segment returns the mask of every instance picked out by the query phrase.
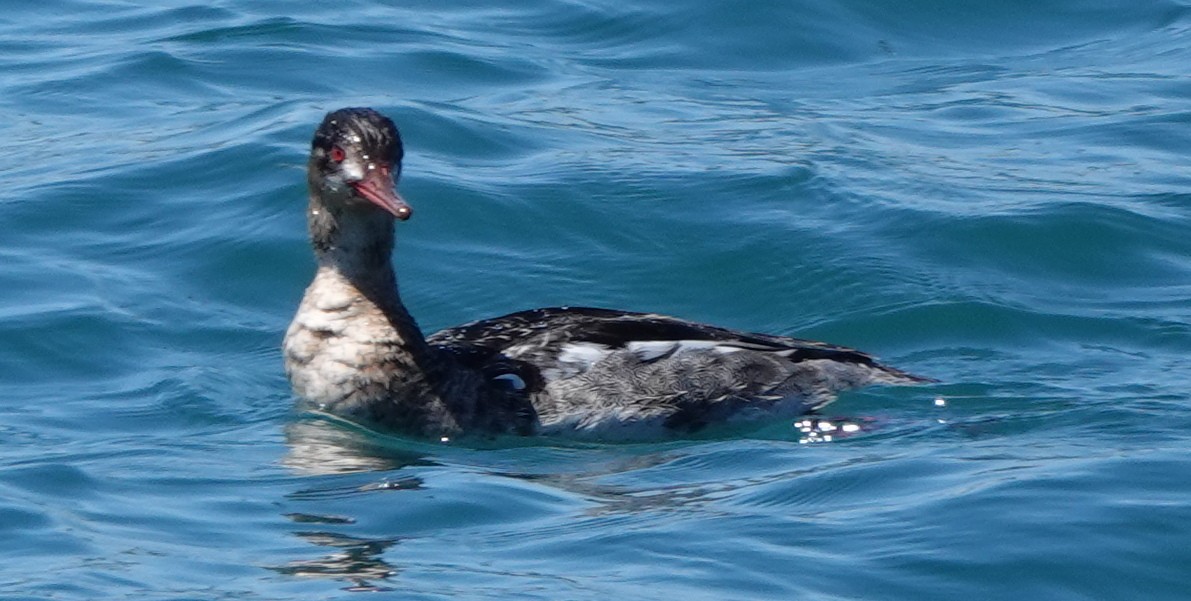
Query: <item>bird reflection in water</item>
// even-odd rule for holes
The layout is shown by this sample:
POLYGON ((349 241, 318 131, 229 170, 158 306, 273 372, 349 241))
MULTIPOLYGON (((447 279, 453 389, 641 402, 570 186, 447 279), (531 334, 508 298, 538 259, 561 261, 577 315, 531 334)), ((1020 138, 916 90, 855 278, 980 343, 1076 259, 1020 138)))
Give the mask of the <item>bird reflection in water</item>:
MULTIPOLYGON (((308 418, 290 422, 285 431, 288 451, 281 463, 299 476, 324 476, 369 473, 389 473, 406 467, 435 465, 420 453, 393 447, 380 435, 322 418, 308 418)), ((350 527, 356 523, 352 517, 293 512, 283 515, 296 524, 325 526, 322 530, 304 529, 292 533, 300 539, 326 551, 321 557, 291 561, 279 566, 267 566, 271 571, 291 577, 340 580, 348 584, 344 591, 388 591, 393 589, 382 584, 398 573, 398 569, 383 559, 385 551, 399 542, 401 537, 368 538, 331 531, 333 527, 350 527)), ((379 481, 344 483, 337 477, 333 486, 314 486, 298 490, 286 495, 288 501, 307 502, 348 497, 384 491, 420 490, 424 486, 421 478, 413 476, 395 479, 387 477, 379 481)), ((316 479, 324 485, 326 479, 316 479)))
POLYGON ((318 419, 303 419, 289 423, 285 432, 288 451, 282 462, 284 466, 301 475, 323 475, 367 472, 390 471, 412 466, 430 466, 436 464, 419 451, 395 447, 392 439, 331 416, 318 419))
POLYGON ((373 539, 355 537, 327 531, 302 531, 294 534, 317 547, 329 547, 332 551, 317 559, 293 561, 281 566, 268 567, 274 571, 283 575, 307 578, 325 578, 342 580, 350 583, 344 590, 355 591, 389 591, 394 589, 375 583, 379 581, 385 581, 397 573, 397 569, 382 558, 383 552, 398 542, 399 538, 373 539))

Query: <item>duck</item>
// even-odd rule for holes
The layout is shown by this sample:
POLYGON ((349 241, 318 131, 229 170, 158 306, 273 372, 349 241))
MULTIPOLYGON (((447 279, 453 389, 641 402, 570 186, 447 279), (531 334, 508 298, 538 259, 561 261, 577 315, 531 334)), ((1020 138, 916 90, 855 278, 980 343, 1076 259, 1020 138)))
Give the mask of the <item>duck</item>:
POLYGON ((402 139, 393 120, 370 108, 345 108, 328 113, 314 133, 307 168, 309 199, 306 217, 317 269, 285 334, 282 347, 285 371, 296 396, 321 412, 408 435, 443 440, 466 435, 551 435, 604 439, 631 439, 684 436, 717 424, 800 416, 818 410, 843 391, 874 384, 909 385, 934 381, 877 362, 873 356, 848 347, 778 335, 745 332, 659 314, 586 307, 563 306, 533 309, 481 320, 425 335, 402 302, 392 261, 396 222, 409 220, 414 211, 397 191, 404 154, 402 139))

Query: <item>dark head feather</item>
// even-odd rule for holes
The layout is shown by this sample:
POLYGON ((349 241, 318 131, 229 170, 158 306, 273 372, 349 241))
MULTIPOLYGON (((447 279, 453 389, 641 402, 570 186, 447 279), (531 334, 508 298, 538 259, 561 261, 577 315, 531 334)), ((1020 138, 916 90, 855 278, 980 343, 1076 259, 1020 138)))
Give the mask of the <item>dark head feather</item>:
POLYGON ((404 152, 400 134, 392 120, 371 108, 342 108, 328 114, 316 131, 311 146, 328 152, 334 145, 354 147, 369 155, 388 162, 394 174, 399 174, 404 152))

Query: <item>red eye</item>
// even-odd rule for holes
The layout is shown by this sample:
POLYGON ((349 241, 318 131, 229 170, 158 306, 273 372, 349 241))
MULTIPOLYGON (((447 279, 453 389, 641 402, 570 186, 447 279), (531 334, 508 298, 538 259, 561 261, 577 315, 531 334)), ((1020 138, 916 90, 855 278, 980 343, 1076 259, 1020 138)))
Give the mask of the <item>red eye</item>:
POLYGON ((330 152, 330 159, 335 162, 340 162, 345 159, 346 155, 343 149, 337 146, 333 146, 330 152))

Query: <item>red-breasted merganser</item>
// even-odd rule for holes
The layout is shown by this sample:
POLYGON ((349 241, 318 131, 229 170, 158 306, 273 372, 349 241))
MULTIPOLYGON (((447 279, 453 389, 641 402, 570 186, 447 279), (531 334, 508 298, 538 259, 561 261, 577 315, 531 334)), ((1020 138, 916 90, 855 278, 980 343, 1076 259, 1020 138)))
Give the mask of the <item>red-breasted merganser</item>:
POLYGON ((413 211, 396 192, 404 151, 399 133, 392 120, 368 108, 346 108, 328 114, 315 133, 308 165, 309 200, 308 223, 318 268, 283 341, 286 372, 297 395, 328 412, 420 436, 439 438, 471 433, 553 434, 605 438, 641 438, 688 433, 718 422, 804 414, 829 403, 837 392, 871 384, 913 384, 932 381, 877 363, 870 355, 848 348, 789 337, 735 331, 661 315, 592 308, 562 307, 523 311, 444 330, 426 338, 402 303, 390 257, 394 243, 394 220, 407 220, 413 211))

